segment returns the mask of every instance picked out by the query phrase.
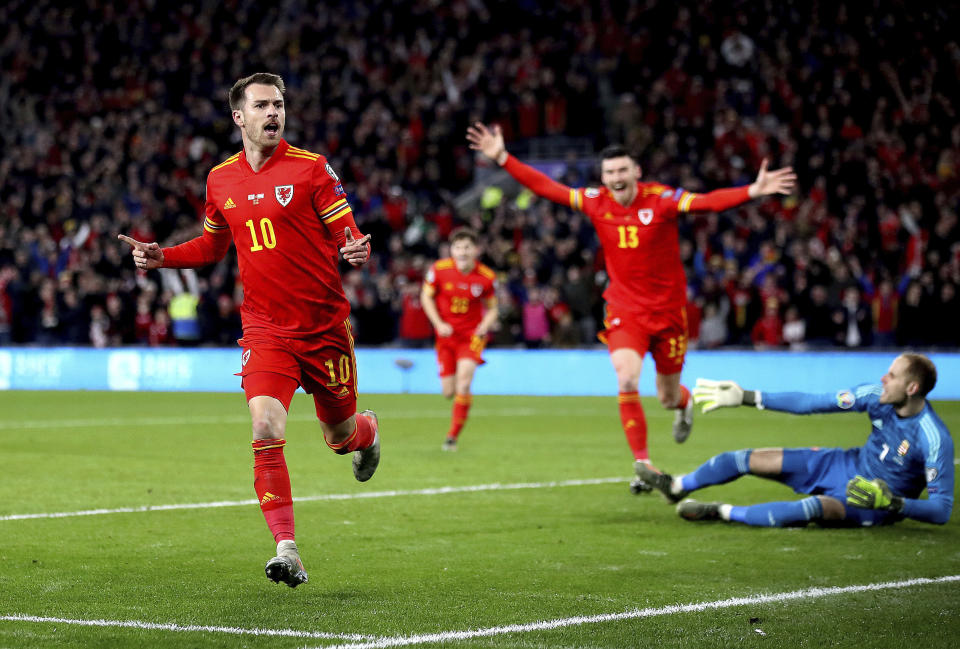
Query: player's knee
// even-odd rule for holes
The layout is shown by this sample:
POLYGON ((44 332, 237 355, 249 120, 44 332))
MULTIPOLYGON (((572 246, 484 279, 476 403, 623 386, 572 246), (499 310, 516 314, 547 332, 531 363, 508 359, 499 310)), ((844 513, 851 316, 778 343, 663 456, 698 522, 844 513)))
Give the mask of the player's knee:
POLYGON ((619 392, 637 392, 639 385, 639 379, 631 373, 626 372, 622 373, 618 372, 617 376, 619 392))
POLYGON ((822 511, 821 520, 843 520, 846 516, 845 505, 837 499, 827 496, 815 496, 819 501, 822 511))
POLYGON ((658 390, 657 396, 660 403, 664 408, 670 409, 674 408, 680 399, 679 391, 663 390, 658 390))
POLYGON ((252 420, 253 439, 278 439, 283 437, 284 433, 284 428, 283 424, 267 416, 254 416, 252 420))
POLYGON ((453 386, 448 387, 443 387, 441 391, 443 397, 447 399, 452 399, 455 395, 455 390, 453 386))

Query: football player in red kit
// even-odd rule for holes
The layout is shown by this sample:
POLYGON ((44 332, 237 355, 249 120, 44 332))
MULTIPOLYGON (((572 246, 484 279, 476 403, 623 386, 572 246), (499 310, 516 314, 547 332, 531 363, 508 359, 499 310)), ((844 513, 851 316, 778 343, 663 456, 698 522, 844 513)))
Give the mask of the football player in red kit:
POLYGON ((353 453, 353 472, 358 481, 370 480, 379 463, 380 447, 377 416, 370 410, 357 413, 356 366, 349 318, 350 306, 343 292, 338 266, 338 253, 353 266, 363 265, 369 257, 369 236, 360 235, 340 181, 324 156, 291 146, 282 138, 285 124, 284 83, 276 74, 260 73, 238 80, 228 95, 233 119, 242 132, 243 149, 209 171, 202 236, 166 249, 119 235, 130 246, 137 269, 200 267, 221 260, 233 240, 245 296, 241 307, 243 331, 240 375, 252 420, 254 464, 254 486, 265 518, 277 544, 277 555, 265 564, 268 578, 294 587, 308 580, 294 538, 293 500, 284 454, 286 415, 298 385, 313 397, 325 441, 337 454, 353 453))
POLYGON ((436 261, 428 271, 422 287, 421 302, 425 313, 434 327, 442 393, 445 398, 454 400, 450 427, 443 445, 444 450, 456 450, 459 435, 467 418, 472 403, 471 384, 477 366, 484 363, 482 356, 487 334, 498 317, 495 274, 490 268, 479 262, 478 236, 474 231, 461 227, 450 235, 450 257, 436 261))
POLYGON ((665 408, 677 410, 672 432, 676 442, 686 441, 692 427, 693 407, 689 390, 679 382, 687 345, 686 281, 679 251, 678 214, 685 212, 725 210, 761 196, 791 193, 796 179, 791 167, 769 172, 765 159, 753 185, 717 190, 701 195, 653 182, 640 182, 641 168, 623 147, 613 145, 601 152, 601 188, 571 188, 557 182, 508 154, 500 128, 477 123, 466 131, 470 147, 497 162, 519 182, 542 197, 584 213, 593 223, 603 248, 609 284, 604 293, 606 304, 605 328, 599 337, 607 344, 618 381, 620 421, 637 464, 650 465, 646 423, 638 393, 643 357, 650 350, 656 367, 657 398, 665 408))

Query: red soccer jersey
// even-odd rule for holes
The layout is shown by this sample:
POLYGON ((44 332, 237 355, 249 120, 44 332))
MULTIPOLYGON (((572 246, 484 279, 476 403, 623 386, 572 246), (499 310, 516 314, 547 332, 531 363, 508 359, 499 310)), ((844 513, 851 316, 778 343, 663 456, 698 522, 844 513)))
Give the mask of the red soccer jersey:
POLYGON ((638 183, 637 196, 628 207, 621 206, 605 187, 570 189, 570 206, 585 213, 594 225, 604 252, 606 267, 610 280, 603 297, 611 305, 631 311, 661 311, 678 309, 686 304, 686 280, 680 256, 677 213, 688 209, 694 194, 656 183, 638 183))
POLYGON ((749 200, 749 187, 719 189, 704 195, 696 194, 657 183, 637 183, 637 196, 629 206, 621 206, 606 188, 569 188, 508 155, 503 167, 519 182, 545 198, 581 211, 591 219, 604 250, 606 269, 611 281, 604 294, 605 301, 618 309, 635 312, 677 311, 686 304, 685 276, 679 254, 679 237, 676 221, 678 212, 721 211, 749 200))
POLYGON ((293 147, 282 140, 271 157, 257 173, 252 170, 242 151, 212 169, 208 176, 204 230, 215 237, 232 236, 237 251, 240 279, 245 290, 241 311, 244 332, 265 331, 275 335, 303 338, 321 333, 333 326, 342 325, 351 309, 343 291, 338 266, 338 239, 342 240, 343 223, 353 223, 349 205, 338 178, 323 156, 293 147))
POLYGON ((452 257, 436 261, 427 272, 424 283, 432 291, 439 314, 443 320, 452 326, 455 334, 472 334, 482 319, 485 302, 495 294, 495 273, 485 265, 479 262, 469 273, 461 273, 457 268, 452 257))

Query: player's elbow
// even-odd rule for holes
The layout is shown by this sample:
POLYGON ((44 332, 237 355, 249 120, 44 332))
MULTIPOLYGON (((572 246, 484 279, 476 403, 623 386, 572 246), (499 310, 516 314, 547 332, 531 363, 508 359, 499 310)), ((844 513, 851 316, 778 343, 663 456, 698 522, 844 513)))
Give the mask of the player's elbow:
POLYGON ((939 502, 937 507, 929 511, 926 520, 932 524, 943 525, 949 522, 952 512, 952 500, 939 502))
POLYGON ((933 519, 931 521, 932 523, 940 525, 945 525, 950 519, 952 511, 952 507, 946 507, 934 513, 933 519))

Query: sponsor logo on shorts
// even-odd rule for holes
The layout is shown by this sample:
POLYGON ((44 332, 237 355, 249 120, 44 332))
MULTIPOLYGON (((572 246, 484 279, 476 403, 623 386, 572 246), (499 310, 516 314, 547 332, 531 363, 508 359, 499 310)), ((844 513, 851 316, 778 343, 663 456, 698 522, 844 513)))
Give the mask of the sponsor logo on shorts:
POLYGON ((247 349, 242 352, 241 362, 242 366, 245 366, 249 360, 249 359, 251 355, 252 349, 247 349))
POLYGON ((845 410, 852 408, 855 402, 855 397, 853 393, 847 390, 844 390, 837 393, 836 400, 838 407, 845 410))

